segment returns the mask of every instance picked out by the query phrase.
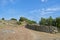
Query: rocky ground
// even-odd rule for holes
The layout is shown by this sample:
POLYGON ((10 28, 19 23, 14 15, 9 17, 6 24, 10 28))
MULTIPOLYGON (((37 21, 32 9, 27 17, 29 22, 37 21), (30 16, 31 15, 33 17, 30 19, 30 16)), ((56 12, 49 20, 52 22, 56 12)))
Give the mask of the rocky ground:
POLYGON ((17 27, 13 27, 5 26, 7 27, 0 28, 0 40, 60 40, 60 34, 59 33, 57 34, 53 34, 42 32, 32 30, 28 29, 23 26, 19 27, 21 26, 17 27))

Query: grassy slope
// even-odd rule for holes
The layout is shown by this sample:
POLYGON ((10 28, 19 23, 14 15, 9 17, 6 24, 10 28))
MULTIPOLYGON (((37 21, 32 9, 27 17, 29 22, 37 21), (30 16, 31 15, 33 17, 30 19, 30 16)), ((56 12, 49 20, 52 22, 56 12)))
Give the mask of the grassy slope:
MULTIPOLYGON (((0 40, 52 40, 59 39, 60 40, 60 34, 59 33, 57 34, 51 34, 43 32, 40 32, 28 29, 21 25, 22 26, 17 25, 17 26, 13 24, 14 25, 9 25, 12 24, 10 21, 8 26, 7 24, 3 24, 7 22, 5 20, 2 24, 1 26, 0 24, 1 29, 0 27, 0 40), (15 33, 12 32, 8 32, 10 33, 5 32, 5 30, 13 30, 14 32, 15 33), (12 27, 15 26, 17 27, 12 27), (4 32, 3 33, 3 31, 4 31, 4 32)), ((12 22, 13 22, 13 21, 12 20, 12 22)))

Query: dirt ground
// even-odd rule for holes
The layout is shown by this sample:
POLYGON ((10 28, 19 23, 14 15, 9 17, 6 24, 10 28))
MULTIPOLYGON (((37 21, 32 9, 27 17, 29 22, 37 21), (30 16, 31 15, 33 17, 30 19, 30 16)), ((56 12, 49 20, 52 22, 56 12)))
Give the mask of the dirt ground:
POLYGON ((60 34, 51 34, 43 32, 40 32, 28 29, 23 26, 21 27, 11 27, 7 26, 9 27, 0 28, 0 40, 60 40, 60 34))

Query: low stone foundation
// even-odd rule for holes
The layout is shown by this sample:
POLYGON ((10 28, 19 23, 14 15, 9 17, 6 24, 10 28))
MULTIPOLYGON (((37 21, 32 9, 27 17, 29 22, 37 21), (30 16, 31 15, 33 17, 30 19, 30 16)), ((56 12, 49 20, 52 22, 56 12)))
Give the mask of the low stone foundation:
POLYGON ((27 24, 26 27, 27 28, 34 30, 39 31, 50 33, 57 33, 58 31, 57 27, 52 26, 48 26, 38 25, 31 24, 33 25, 27 24))

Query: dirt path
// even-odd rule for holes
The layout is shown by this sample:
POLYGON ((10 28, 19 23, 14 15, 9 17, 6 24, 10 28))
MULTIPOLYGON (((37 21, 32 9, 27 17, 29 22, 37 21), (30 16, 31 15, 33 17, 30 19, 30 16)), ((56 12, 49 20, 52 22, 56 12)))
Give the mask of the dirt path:
POLYGON ((28 30, 33 37, 34 40, 60 40, 60 32, 59 34, 57 33, 58 34, 53 34, 42 32, 32 30, 28 29, 25 30, 28 30))
POLYGON ((7 27, 0 29, 0 40, 60 40, 60 36, 58 34, 58 36, 54 34, 52 34, 41 32, 34 31, 26 28, 22 26, 23 27, 7 27))
POLYGON ((6 28, 0 29, 0 40, 33 40, 33 37, 27 29, 23 27, 14 28, 8 27, 10 28, 6 28))

